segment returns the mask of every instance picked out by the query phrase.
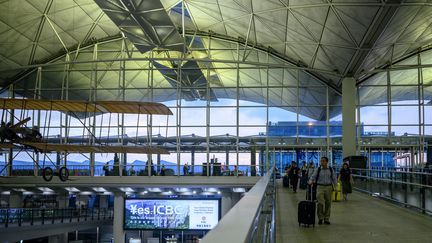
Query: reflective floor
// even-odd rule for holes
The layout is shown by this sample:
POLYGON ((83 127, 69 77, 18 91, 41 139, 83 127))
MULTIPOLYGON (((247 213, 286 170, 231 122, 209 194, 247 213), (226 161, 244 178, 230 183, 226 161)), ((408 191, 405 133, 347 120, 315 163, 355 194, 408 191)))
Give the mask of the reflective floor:
POLYGON ((431 242, 432 236, 432 217, 423 215, 404 208, 399 207, 379 199, 357 192, 350 194, 348 202, 332 202, 332 208, 331 225, 317 225, 313 228, 298 227, 297 218, 297 208, 298 202, 305 199, 305 190, 298 190, 295 195, 291 189, 283 188, 280 180, 278 180, 277 197, 277 231, 276 242, 280 243, 285 242, 310 242, 312 243, 323 242, 431 242))

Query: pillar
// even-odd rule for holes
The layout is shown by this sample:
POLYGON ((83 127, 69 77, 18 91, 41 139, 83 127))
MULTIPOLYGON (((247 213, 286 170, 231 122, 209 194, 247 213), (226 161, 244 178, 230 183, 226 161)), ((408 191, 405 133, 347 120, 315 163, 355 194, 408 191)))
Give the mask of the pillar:
POLYGON ((107 195, 99 195, 99 208, 103 209, 107 209, 109 204, 108 199, 109 201, 109 196, 107 195))
POLYGON ((232 201, 232 194, 234 193, 228 192, 224 192, 222 193, 221 206, 221 216, 223 217, 232 207, 233 206, 232 201))
POLYGON ((12 208, 21 208, 23 203, 22 202, 23 196, 22 192, 18 192, 13 190, 10 191, 9 200, 9 207, 12 208))
POLYGON ((256 176, 256 150, 255 143, 252 142, 250 145, 251 145, 251 176, 256 176))
POLYGON ((114 195, 114 213, 113 232, 114 242, 117 243, 125 243, 125 233, 123 228, 124 206, 124 194, 120 192, 115 192, 114 195))
POLYGON ((68 208, 69 200, 69 193, 67 192, 63 193, 60 193, 57 197, 58 204, 58 208, 62 209, 67 208, 68 208))
POLYGON ((343 158, 352 155, 356 155, 356 125, 355 120, 356 106, 355 102, 356 98, 356 84, 355 79, 351 77, 343 78, 342 85, 342 135, 343 133, 342 140, 343 158))
POLYGON ((195 167, 195 152, 193 148, 191 151, 191 164, 192 170, 191 170, 193 175, 194 175, 195 167))
POLYGON ((157 154, 157 167, 156 174, 158 174, 161 168, 161 155, 159 154, 157 154))
POLYGON ((226 149, 226 165, 228 168, 229 164, 229 149, 226 149))

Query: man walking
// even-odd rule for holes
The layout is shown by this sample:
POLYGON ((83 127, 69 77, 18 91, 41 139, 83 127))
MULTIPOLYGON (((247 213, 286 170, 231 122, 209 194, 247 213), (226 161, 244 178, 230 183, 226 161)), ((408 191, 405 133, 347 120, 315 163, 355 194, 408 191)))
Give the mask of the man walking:
POLYGON ((331 204, 332 200, 331 197, 333 189, 336 185, 336 174, 332 167, 328 166, 328 157, 322 157, 320 161, 320 166, 314 170, 314 172, 310 178, 308 183, 311 185, 315 183, 317 184, 317 197, 318 205, 317 214, 319 219, 318 224, 322 224, 324 220, 324 224, 330 224, 329 220, 331 211, 331 204))

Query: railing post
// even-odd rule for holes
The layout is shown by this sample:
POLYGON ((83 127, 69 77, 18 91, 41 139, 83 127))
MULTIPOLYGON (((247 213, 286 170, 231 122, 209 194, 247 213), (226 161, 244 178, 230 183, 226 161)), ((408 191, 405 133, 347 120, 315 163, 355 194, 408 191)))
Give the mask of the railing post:
POLYGON ((21 226, 22 224, 22 213, 23 209, 19 209, 18 218, 18 226, 21 226))
POLYGON ((45 209, 42 209, 41 211, 41 215, 42 223, 40 224, 44 225, 45 213, 45 209))
POLYGON ((6 209, 6 215, 5 228, 7 228, 9 223, 9 209, 6 209))
POLYGON ((33 226, 34 222, 34 210, 32 207, 31 212, 31 226, 33 226))

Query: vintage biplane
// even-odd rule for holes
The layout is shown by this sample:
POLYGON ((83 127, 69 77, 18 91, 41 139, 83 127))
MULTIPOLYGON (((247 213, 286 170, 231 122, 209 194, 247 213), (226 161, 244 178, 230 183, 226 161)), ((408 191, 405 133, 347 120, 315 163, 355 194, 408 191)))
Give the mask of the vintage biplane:
MULTIPOLYGON (((45 111, 50 113, 56 111, 72 116, 78 119, 86 118, 103 114, 110 113, 110 118, 108 122, 111 122, 111 114, 134 114, 138 115, 137 124, 137 130, 139 126, 139 115, 167 115, 167 125, 168 123, 168 116, 172 114, 171 110, 163 104, 148 102, 120 101, 98 101, 94 102, 82 101, 46 100, 4 98, 0 100, 0 106, 2 109, 2 123, 0 129, 0 139, 1 137, 0 149, 9 149, 10 151, 14 149, 26 150, 31 149, 36 153, 44 153, 44 165, 46 157, 50 160, 52 164, 56 166, 56 172, 49 166, 43 168, 42 175, 46 181, 50 181, 54 175, 58 175, 61 181, 67 181, 69 174, 67 166, 58 166, 45 155, 48 153, 55 152, 68 154, 69 153, 127 153, 150 154, 170 154, 167 150, 150 144, 146 145, 114 145, 104 144, 96 135, 92 133, 89 126, 82 121, 83 129, 87 130, 91 137, 93 142, 89 144, 57 143, 48 142, 39 131, 39 126, 33 125, 32 127, 26 126, 32 118, 23 116, 25 113, 21 112, 20 118, 14 116, 14 110, 29 111, 45 111), (14 118, 8 120, 19 120, 15 124, 3 122, 5 117, 5 112, 7 112, 14 118)), ((39 166, 39 161, 34 159, 36 166, 39 166)), ((51 114, 45 118, 47 120, 51 118, 51 114)), ((103 118, 100 125, 103 126, 103 118)), ((44 129, 49 129, 49 121, 48 126, 44 129)))

